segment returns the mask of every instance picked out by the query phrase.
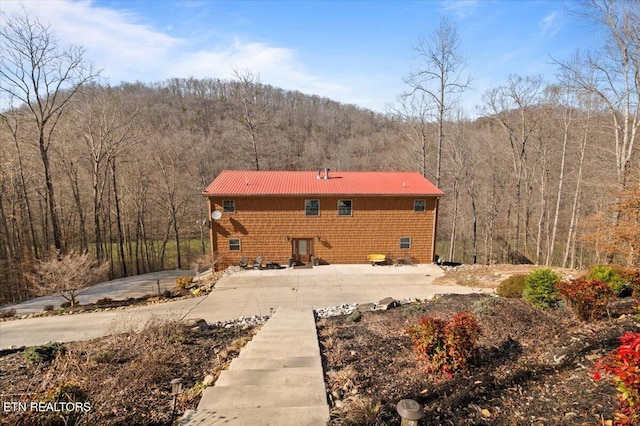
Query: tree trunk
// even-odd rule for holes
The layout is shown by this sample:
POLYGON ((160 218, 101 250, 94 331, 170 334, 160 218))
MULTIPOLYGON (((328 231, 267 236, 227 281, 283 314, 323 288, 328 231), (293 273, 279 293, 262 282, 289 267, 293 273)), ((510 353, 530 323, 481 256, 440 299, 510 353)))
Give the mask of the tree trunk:
POLYGON ((121 263, 121 267, 123 276, 128 276, 126 260, 124 246, 124 239, 120 206, 120 203, 117 186, 116 169, 116 159, 112 157, 111 162, 111 169, 113 190, 114 196, 114 200, 116 215, 116 224, 118 240, 118 245, 119 255, 121 263))
POLYGON ((569 124, 567 120, 566 114, 570 114, 570 112, 565 112, 565 119, 563 129, 563 145, 561 157, 561 165, 560 169, 556 204, 550 241, 550 245, 547 252, 546 263, 545 261, 546 266, 550 266, 553 262, 558 223, 560 212, 562 193, 563 188, 567 146, 569 135, 569 124))

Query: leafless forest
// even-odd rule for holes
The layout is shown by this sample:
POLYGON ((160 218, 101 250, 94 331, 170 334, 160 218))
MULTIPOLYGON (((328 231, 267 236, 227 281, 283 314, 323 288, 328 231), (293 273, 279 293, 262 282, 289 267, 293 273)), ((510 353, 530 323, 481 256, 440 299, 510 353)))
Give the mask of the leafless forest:
POLYGON ((90 252, 99 260, 109 260, 113 277, 178 267, 185 268, 208 251, 206 207, 200 192, 222 169, 299 170, 409 170, 421 172, 447 193, 440 205, 437 253, 445 260, 482 263, 530 261, 537 264, 577 267, 598 263, 637 263, 640 246, 640 157, 635 139, 640 123, 640 18, 637 2, 597 1, 581 10, 603 34, 603 44, 569 58, 557 58, 557 80, 547 81, 536 75, 509 75, 501 85, 485 92, 473 120, 456 106, 473 84, 464 74, 455 26, 444 20, 431 36, 417 44, 421 65, 405 77, 407 89, 384 114, 262 84, 257 74, 239 70, 234 79, 172 79, 154 84, 126 83, 114 87, 102 83, 99 72, 84 61, 82 47, 56 45, 55 34, 44 24, 27 16, 16 16, 1 30, 0 79, 4 103, 0 122, 0 303, 31 297, 37 292, 24 278, 40 260, 70 252, 90 252))

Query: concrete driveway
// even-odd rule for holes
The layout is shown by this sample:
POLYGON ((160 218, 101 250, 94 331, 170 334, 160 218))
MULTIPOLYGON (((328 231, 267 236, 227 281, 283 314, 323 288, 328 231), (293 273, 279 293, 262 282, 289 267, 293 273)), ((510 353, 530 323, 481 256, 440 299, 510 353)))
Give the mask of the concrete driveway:
MULTIPOLYGON (((392 266, 348 265, 325 265, 310 269, 252 270, 225 274, 217 283, 213 291, 207 296, 128 309, 7 321, 0 323, 0 349, 15 346, 43 344, 49 341, 69 341, 84 340, 133 329, 140 329, 151 317, 168 318, 203 318, 209 322, 214 322, 235 319, 243 316, 266 315, 280 306, 289 307, 318 308, 349 303, 374 303, 386 297, 400 299, 411 297, 422 299, 429 298, 436 294, 480 292, 484 290, 458 286, 437 286, 430 283, 444 273, 436 265, 392 266)), ((129 277, 134 282, 141 277, 129 277)))
MULTIPOLYGON (((114 300, 123 300, 129 298, 136 298, 151 294, 154 295, 158 293, 158 280, 160 285, 160 292, 165 290, 174 288, 176 278, 186 276, 194 277, 194 271, 190 270, 167 270, 112 280, 97 284, 82 290, 77 297, 77 301, 81 304, 95 303, 97 300, 108 297, 114 300)), ((56 309, 67 300, 61 296, 57 295, 39 297, 23 302, 16 304, 2 306, 2 310, 14 308, 17 315, 24 315, 33 313, 42 312, 45 305, 53 305, 56 309)))

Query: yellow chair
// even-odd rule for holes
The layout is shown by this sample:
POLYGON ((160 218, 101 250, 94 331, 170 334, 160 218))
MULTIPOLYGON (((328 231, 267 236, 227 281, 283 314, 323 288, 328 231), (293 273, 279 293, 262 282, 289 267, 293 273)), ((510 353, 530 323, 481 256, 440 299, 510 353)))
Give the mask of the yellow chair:
POLYGON ((372 266, 375 266, 377 264, 382 264, 386 262, 386 256, 383 254, 371 254, 367 256, 367 261, 371 263, 372 266))

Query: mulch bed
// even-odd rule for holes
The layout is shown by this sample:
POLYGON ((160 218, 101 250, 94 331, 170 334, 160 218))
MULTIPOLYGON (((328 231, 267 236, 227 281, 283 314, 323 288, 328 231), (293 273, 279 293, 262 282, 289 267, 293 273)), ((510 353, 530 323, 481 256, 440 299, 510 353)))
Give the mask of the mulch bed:
POLYGON ((630 314, 634 313, 635 299, 622 299, 612 308, 611 319, 603 319, 593 323, 583 323, 575 319, 569 310, 539 311, 520 299, 508 299, 476 294, 463 296, 451 295, 427 303, 409 305, 388 311, 365 312, 359 322, 350 322, 345 316, 319 320, 319 333, 332 416, 331 425, 365 424, 374 425, 396 425, 401 423, 395 407, 401 399, 414 399, 424 406, 425 416, 419 424, 430 425, 602 425, 613 419, 617 395, 611 380, 593 381, 590 374, 597 359, 616 348, 625 331, 639 332, 639 327, 630 314), (456 312, 473 312, 482 328, 479 354, 466 371, 460 371, 450 380, 426 374, 413 353, 411 341, 404 331, 425 315, 450 319, 456 312))
POLYGON ((141 333, 132 332, 88 341, 64 344, 65 352, 50 362, 32 363, 26 360, 27 350, 7 351, 0 355, 0 407, 3 411, 0 417, 0 425, 47 426, 70 424, 99 425, 171 425, 172 403, 170 380, 183 377, 183 392, 177 400, 176 419, 186 410, 196 408, 203 388, 202 381, 207 374, 217 377, 255 332, 251 326, 211 329, 202 331, 174 322, 151 322, 141 333), (68 406, 61 412, 56 412, 57 401, 88 402, 86 406, 68 406))

